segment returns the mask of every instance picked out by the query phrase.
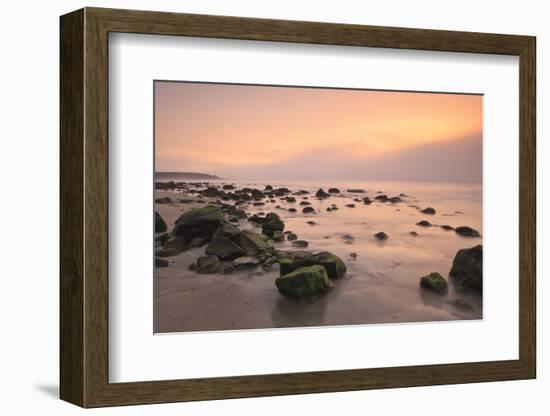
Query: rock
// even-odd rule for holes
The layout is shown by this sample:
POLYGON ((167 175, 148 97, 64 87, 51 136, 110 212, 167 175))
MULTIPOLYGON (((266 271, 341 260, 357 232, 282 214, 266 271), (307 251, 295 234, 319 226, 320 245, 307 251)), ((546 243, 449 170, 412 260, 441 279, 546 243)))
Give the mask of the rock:
POLYGON ((264 189, 264 191, 272 191, 273 189, 274 188, 270 185, 266 185, 264 189))
POLYGON ((271 237, 273 241, 280 242, 284 241, 285 237, 283 233, 282 232, 277 230, 278 231, 274 231, 272 237, 271 237))
POLYGON ((295 192, 294 191, 293 195, 305 195, 311 193, 308 191, 304 190, 300 190, 295 192))
POLYGON ((427 227, 429 227, 433 225, 429 222, 425 220, 422 220, 415 224, 418 226, 427 227))
POLYGON ((391 203, 398 203, 402 202, 401 198, 397 196, 395 196, 390 198, 387 200, 391 203))
POLYGON ((289 233, 287 236, 287 240, 290 241, 294 241, 298 239, 297 235, 293 233, 289 233))
POLYGON ((258 254, 259 252, 268 248, 267 236, 257 233, 252 232, 254 231, 245 230, 238 235, 235 239, 236 244, 243 248, 245 252, 248 256, 253 256, 258 254))
POLYGON ((328 191, 330 193, 340 193, 340 190, 337 188, 329 188, 328 191))
POLYGON ((439 294, 445 294, 448 290, 448 285, 446 280, 437 272, 433 272, 428 275, 422 277, 420 281, 420 285, 424 288, 429 289, 439 294))
POLYGON ((310 206, 307 206, 302 209, 303 214, 304 213, 314 213, 315 211, 315 209, 314 208, 310 206))
POLYGON ((191 271, 195 271, 197 268, 197 267, 196 263, 191 263, 188 268, 190 272, 191 271))
POLYGON ((326 269, 327 275, 330 279, 337 279, 343 277, 347 270, 345 263, 337 256, 329 252, 322 252, 315 254, 308 251, 297 251, 293 252, 287 252, 288 257, 280 258, 279 261, 281 275, 289 273, 299 268, 314 265, 321 265, 326 269))
POLYGON ((307 241, 303 240, 296 240, 292 242, 292 246, 295 247, 301 248, 305 248, 307 247, 309 243, 307 241))
POLYGON ((207 197, 213 197, 211 198, 219 197, 221 196, 221 192, 217 189, 214 187, 208 187, 207 189, 201 192, 202 194, 203 195, 207 197))
POLYGON ((326 192, 321 188, 319 188, 319 189, 316 193, 316 197, 319 198, 325 198, 330 197, 330 194, 326 192))
POLYGON ((350 254, 350 258, 355 261, 357 260, 358 254, 354 252, 353 252, 351 253, 350 254))
POLYGON ((387 195, 383 194, 379 195, 378 194, 375 198, 376 201, 383 202, 387 202, 388 200, 388 199, 387 195))
POLYGON ((155 231, 156 233, 161 232, 165 232, 167 229, 167 224, 157 211, 155 211, 155 231))
POLYGON ((164 249, 172 249, 176 250, 180 252, 186 249, 187 247, 186 239, 183 237, 175 235, 170 235, 166 241, 165 242, 163 246, 164 249))
POLYGON ((342 236, 342 239, 346 241, 352 241, 354 240, 354 236, 353 236, 349 234, 346 234, 342 236))
POLYGON ((388 239, 388 235, 386 233, 382 232, 377 232, 379 233, 374 234, 374 237, 379 240, 382 241, 386 240, 388 239))
POLYGON ((176 222, 172 234, 184 237, 187 242, 188 242, 197 237, 201 237, 210 240, 213 234, 222 224, 223 218, 223 214, 220 208, 212 205, 208 205, 204 207, 190 210, 181 215, 176 222))
POLYGON ((355 204, 347 204, 344 206, 351 208, 355 208, 355 204))
POLYGON ((366 197, 364 198, 363 199, 364 204, 369 205, 373 202, 368 198, 370 197, 366 197))
POLYGON ((223 223, 221 227, 220 227, 215 231, 214 236, 222 236, 227 238, 231 240, 234 240, 241 232, 241 230, 237 227, 231 224, 227 223, 223 223))
POLYGON ((286 196, 286 201, 289 203, 294 203, 296 202, 296 198, 294 197, 288 196, 287 198, 286 196))
POLYGON ((431 207, 427 207, 427 208, 421 210, 420 212, 424 214, 428 214, 431 215, 436 214, 436 210, 435 209, 431 207))
POLYGON ((257 224, 263 224, 266 220, 266 218, 257 214, 251 215, 248 219, 249 222, 253 222, 257 224))
POLYGON ((263 202, 255 202, 254 201, 253 206, 263 206, 266 204, 263 202))
POLYGON ((219 270, 221 265, 219 260, 216 255, 208 255, 206 256, 202 256, 198 258, 196 264, 198 274, 214 274, 219 270))
POLYGON ((327 212, 331 212, 332 210, 332 208, 328 207, 326 209, 327 212))
POLYGON ((352 193, 365 193, 365 190, 361 189, 347 189, 347 192, 352 193))
POLYGON ((453 261, 451 269, 449 274, 452 280, 457 286, 470 288, 475 290, 482 291, 482 245, 478 245, 468 249, 462 249, 457 252, 453 261))
POLYGON ((289 208, 288 211, 292 213, 294 213, 298 211, 294 208, 289 208))
POLYGON ((206 248, 204 252, 208 255, 213 255, 217 256, 221 260, 232 260, 238 257, 244 256, 246 254, 243 249, 228 238, 221 235, 215 235, 212 239, 206 248))
POLYGON ((344 276, 347 270, 345 263, 337 256, 329 252, 323 252, 313 255, 313 260, 315 264, 319 264, 325 268, 329 279, 336 279, 340 278, 344 276))
POLYGON ((331 207, 333 211, 336 210, 340 209, 338 207, 338 206, 333 205, 332 207, 331 207))
POLYGON ((168 267, 169 263, 169 261, 162 258, 156 257, 155 258, 155 267, 168 267))
POLYGON ((238 223, 239 221, 239 219, 235 217, 230 217, 228 220, 229 222, 234 223, 238 223))
POLYGON ((409 236, 410 235, 415 237, 418 236, 418 233, 414 231, 410 231, 412 232, 409 232, 409 236))
POLYGON ((456 228, 455 227, 455 232, 460 235, 462 236, 469 237, 480 237, 480 233, 476 230, 470 227, 466 226, 460 226, 456 228))
POLYGON ((454 230, 454 227, 453 227, 449 225, 441 225, 440 228, 442 228, 444 230, 451 231, 449 230, 454 230))
POLYGON ((222 187, 222 189, 227 190, 234 190, 236 187, 234 185, 230 184, 224 184, 222 187))
POLYGON ((156 256, 161 257, 168 257, 178 255, 181 251, 171 248, 164 248, 164 247, 161 249, 156 251, 156 256))
POLYGON ((167 241, 170 236, 170 234, 169 233, 165 233, 155 237, 155 241, 159 243, 161 244, 159 245, 164 245, 166 241, 167 241))
POLYGON ((236 267, 229 263, 224 263, 221 268, 221 272, 224 274, 230 274, 234 272, 236 267))
POLYGON ((163 197, 155 199, 155 203, 164 204, 171 203, 172 201, 170 197, 166 196, 167 197, 163 197))
POLYGON ((309 225, 313 225, 311 226, 316 225, 318 224, 314 221, 309 221, 305 222, 309 225))
POLYGON ((232 261, 233 266, 237 269, 248 269, 253 268, 259 265, 260 264, 259 260, 253 257, 250 257, 246 256, 244 257, 240 257, 232 261))
POLYGON ((281 232, 284 230, 285 224, 276 213, 270 212, 265 218, 265 220, 262 225, 262 233, 266 235, 271 237, 276 230, 281 232))
POLYGON ((329 290, 331 285, 324 267, 319 265, 299 268, 289 273, 279 277, 274 281, 280 293, 286 296, 301 300, 312 300, 329 290))
POLYGON ((302 201, 301 200, 300 205, 304 206, 308 206, 312 204, 311 203, 307 201, 302 201))

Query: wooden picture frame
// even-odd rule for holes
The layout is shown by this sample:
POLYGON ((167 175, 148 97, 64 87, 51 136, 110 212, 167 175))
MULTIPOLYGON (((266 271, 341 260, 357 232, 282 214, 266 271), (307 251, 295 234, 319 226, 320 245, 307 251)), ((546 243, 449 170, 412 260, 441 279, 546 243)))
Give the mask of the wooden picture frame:
POLYGON ((60 395, 62 399, 83 407, 92 407, 342 391, 536 378, 536 275, 536 232, 535 65, 536 41, 534 37, 524 36, 337 24, 93 8, 86 8, 62 16, 60 21, 61 111, 61 162, 60 333, 60 395), (287 42, 509 55, 519 56, 520 184, 518 191, 520 196, 519 339, 519 359, 515 360, 298 373, 126 383, 109 383, 108 374, 108 67, 108 36, 110 32, 287 42))

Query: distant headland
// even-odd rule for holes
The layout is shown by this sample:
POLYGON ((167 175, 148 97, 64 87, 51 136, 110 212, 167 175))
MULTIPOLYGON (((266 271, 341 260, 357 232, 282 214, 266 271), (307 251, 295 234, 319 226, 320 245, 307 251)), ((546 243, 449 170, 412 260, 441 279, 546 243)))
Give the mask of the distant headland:
POLYGON ((215 175, 193 172, 156 172, 155 175, 156 179, 197 179, 201 180, 206 179, 222 179, 215 175))

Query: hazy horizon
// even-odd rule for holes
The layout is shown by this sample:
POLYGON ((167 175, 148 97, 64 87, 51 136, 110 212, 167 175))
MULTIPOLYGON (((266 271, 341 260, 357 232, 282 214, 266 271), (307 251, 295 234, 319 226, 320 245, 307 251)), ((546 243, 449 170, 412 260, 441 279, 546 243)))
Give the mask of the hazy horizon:
POLYGON ((482 95, 473 95, 288 87, 224 84, 169 82, 156 81, 155 86, 155 136, 156 170, 160 172, 193 172, 210 174, 229 179, 282 180, 365 180, 463 182, 482 182, 482 95))

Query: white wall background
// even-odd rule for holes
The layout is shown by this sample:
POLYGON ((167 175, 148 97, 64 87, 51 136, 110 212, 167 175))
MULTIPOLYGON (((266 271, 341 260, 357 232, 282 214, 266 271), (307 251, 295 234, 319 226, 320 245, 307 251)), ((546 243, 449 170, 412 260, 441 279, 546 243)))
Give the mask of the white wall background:
POLYGON ((550 97, 550 80, 546 75, 550 70, 550 30, 546 2, 532 0, 516 1, 478 1, 464 0, 457 2, 390 0, 385 2, 280 0, 276 1, 232 0, 223 2, 212 0, 160 0, 88 1, 53 0, 46 2, 21 1, 4 3, 0 19, 2 61, 0 65, 0 186, 3 202, 0 206, 0 320, 1 324, 0 361, 0 409, 2 414, 46 414, 65 415, 78 414, 83 410, 57 400, 58 388, 58 125, 59 50, 58 16, 84 6, 96 6, 303 20, 537 35, 538 41, 538 214, 538 303, 539 359, 538 380, 331 394, 324 394, 183 404, 172 404, 86 411, 90 414, 115 415, 208 414, 271 415, 309 413, 320 415, 351 414, 463 415, 467 413, 510 415, 520 414, 545 415, 549 411, 550 365, 544 350, 548 343, 548 326, 543 332, 550 293, 543 279, 548 263, 543 258, 544 241, 550 236, 548 222, 543 221, 542 212, 549 209, 548 191, 542 192, 549 170, 542 165, 550 162, 550 146, 546 143, 543 117, 550 97))

